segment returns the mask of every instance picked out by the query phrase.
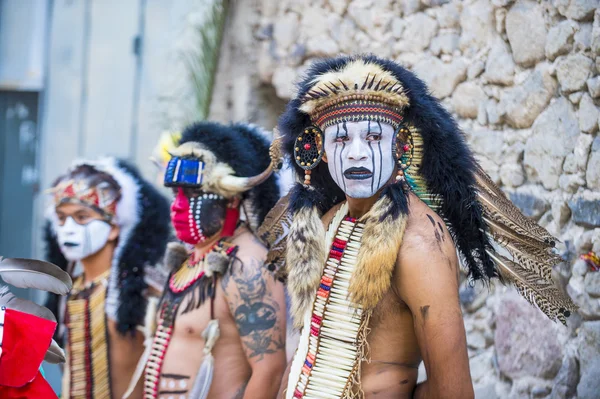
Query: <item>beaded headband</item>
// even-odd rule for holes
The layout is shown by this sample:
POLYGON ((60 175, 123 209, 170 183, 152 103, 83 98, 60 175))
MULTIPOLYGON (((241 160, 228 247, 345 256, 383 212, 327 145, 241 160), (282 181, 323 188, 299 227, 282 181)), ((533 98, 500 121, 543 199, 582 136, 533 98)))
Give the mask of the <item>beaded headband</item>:
POLYGON ((54 197, 55 206, 66 203, 74 203, 89 207, 100 213, 107 221, 112 220, 116 213, 117 202, 120 197, 120 190, 116 190, 109 184, 105 182, 101 182, 94 186, 91 186, 84 180, 69 179, 61 182, 51 189, 54 197))

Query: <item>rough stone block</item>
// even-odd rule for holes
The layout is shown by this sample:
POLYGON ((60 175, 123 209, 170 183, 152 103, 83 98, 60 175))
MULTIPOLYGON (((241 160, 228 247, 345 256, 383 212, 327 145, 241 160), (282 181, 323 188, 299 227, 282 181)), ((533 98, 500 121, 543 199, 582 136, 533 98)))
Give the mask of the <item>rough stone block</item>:
POLYGON ((506 31, 512 49, 513 57, 516 63, 523 66, 531 66, 544 58, 547 31, 542 8, 537 2, 526 0, 519 0, 509 10, 506 17, 506 31))
POLYGON ((556 68, 557 78, 563 91, 567 93, 584 89, 587 79, 590 77, 593 66, 593 61, 589 58, 582 54, 576 53, 565 57, 559 60, 556 68))

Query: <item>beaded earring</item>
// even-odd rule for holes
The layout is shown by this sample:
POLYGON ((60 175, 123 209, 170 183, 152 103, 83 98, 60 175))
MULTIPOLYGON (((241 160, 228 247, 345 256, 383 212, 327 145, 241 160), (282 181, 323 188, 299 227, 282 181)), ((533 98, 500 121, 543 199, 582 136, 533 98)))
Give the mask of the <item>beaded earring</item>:
POLYGON ((397 170, 397 174, 395 180, 405 186, 407 186, 406 171, 411 165, 413 156, 413 151, 414 147, 412 143, 412 136, 409 130, 401 124, 396 135, 396 148, 397 170))
POLYGON ((311 172, 320 162, 323 156, 324 150, 322 144, 322 139, 323 135, 320 129, 315 126, 309 126, 299 135, 297 137, 294 144, 294 157, 297 164, 299 166, 305 171, 304 182, 305 185, 309 185, 311 180, 311 172))

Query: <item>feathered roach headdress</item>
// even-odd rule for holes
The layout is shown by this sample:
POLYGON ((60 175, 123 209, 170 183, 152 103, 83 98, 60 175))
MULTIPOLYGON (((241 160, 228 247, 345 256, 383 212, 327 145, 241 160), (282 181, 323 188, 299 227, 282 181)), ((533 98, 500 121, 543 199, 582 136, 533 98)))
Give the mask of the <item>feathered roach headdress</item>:
MULTIPOLYGON (((138 325, 143 325, 146 307, 146 300, 142 292, 153 282, 149 275, 155 275, 153 268, 163 257, 170 234, 170 217, 168 201, 149 183, 144 180, 136 168, 125 161, 112 158, 104 158, 97 161, 76 161, 66 174, 56 180, 51 190, 55 201, 48 210, 45 234, 47 259, 65 270, 68 268, 68 262, 61 253, 52 225, 56 214, 54 210, 57 204, 65 202, 76 202, 92 207, 104 216, 106 220, 119 226, 120 233, 112 264, 106 301, 106 314, 117 322, 118 330, 122 333, 134 331, 138 325)), ((56 297, 49 297, 48 306, 58 315, 58 303, 56 297)), ((162 289, 162 285, 155 288, 162 289)))
POLYGON ((388 123, 396 129, 396 157, 398 168, 396 183, 388 185, 375 205, 363 218, 365 227, 357 265, 349 290, 351 299, 365 309, 373 309, 389 288, 393 269, 402 240, 408 211, 407 192, 412 191, 444 219, 472 279, 486 279, 501 276, 514 283, 523 296, 536 305, 553 320, 557 318, 563 322, 575 305, 554 286, 550 278, 551 267, 561 259, 550 252, 555 240, 546 230, 521 214, 478 165, 454 119, 429 92, 425 84, 412 73, 393 62, 372 56, 346 56, 313 63, 299 87, 298 94, 288 105, 279 125, 285 141, 285 150, 295 161, 296 172, 304 176, 304 184, 297 184, 291 194, 289 207, 293 218, 287 245, 288 286, 294 300, 292 314, 299 322, 318 288, 328 249, 324 248, 324 229, 319 216, 346 197, 331 178, 326 165, 320 161, 323 154, 322 138, 325 127, 342 122, 368 120, 388 123), (493 245, 493 241, 505 249, 508 256, 500 255, 493 245))

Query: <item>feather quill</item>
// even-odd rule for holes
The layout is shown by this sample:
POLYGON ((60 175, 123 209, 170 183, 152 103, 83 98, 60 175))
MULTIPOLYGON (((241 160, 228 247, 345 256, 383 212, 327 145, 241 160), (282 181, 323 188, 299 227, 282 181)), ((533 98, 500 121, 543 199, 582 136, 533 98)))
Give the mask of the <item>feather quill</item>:
POLYGON ((45 361, 52 364, 57 364, 64 363, 66 360, 65 354, 56 341, 53 339, 49 348, 48 349, 44 358, 45 361))
POLYGON ((292 221, 292 212, 288 209, 289 203, 289 194, 280 199, 267 215, 262 224, 257 231, 258 238, 266 245, 269 250, 265 264, 269 265, 269 268, 275 271, 277 279, 285 279, 285 259, 287 244, 287 238, 292 221))
POLYGON ((544 279, 534 272, 526 269, 493 251, 487 251, 499 269, 504 278, 513 283, 520 294, 532 304, 536 306, 549 317, 553 322, 557 319, 566 326, 566 319, 571 313, 577 309, 571 299, 557 288, 551 280, 544 279))
POLYGON ((194 385, 188 397, 191 399, 206 399, 211 388, 214 372, 214 358, 212 354, 212 350, 220 335, 220 332, 218 320, 214 319, 209 321, 208 325, 202 334, 202 337, 205 341, 205 346, 203 350, 204 354, 204 358, 195 379, 194 385))
POLYGON ((65 295, 72 289, 72 281, 69 275, 57 266, 51 263, 39 260, 16 258, 0 258, 0 275, 5 282, 19 288, 32 288, 51 292, 60 295, 65 295))
POLYGON ((4 306, 7 308, 12 309, 46 319, 51 321, 56 322, 56 318, 50 310, 31 301, 19 298, 12 294, 7 286, 0 286, 0 306, 4 306))

